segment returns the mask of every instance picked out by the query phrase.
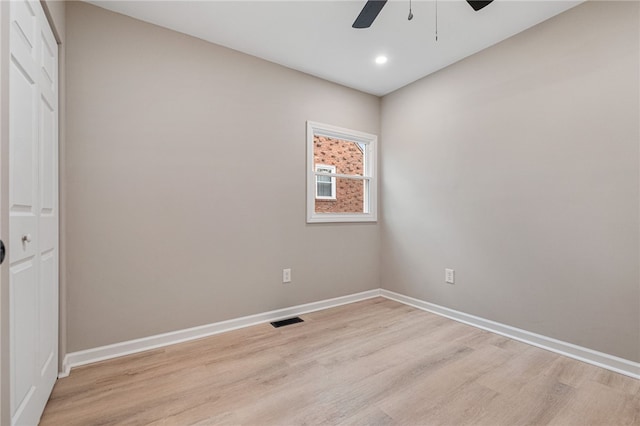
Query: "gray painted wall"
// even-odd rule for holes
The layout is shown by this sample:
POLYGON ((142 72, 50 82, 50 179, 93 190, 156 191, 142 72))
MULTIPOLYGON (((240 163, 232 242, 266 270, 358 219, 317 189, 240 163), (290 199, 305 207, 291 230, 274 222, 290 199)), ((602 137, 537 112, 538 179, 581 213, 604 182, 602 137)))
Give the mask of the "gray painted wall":
POLYGON ((634 2, 588 2, 514 37, 382 98, 382 287, 437 304, 640 362, 639 207, 639 5, 634 2), (456 269, 456 285, 444 284, 444 268, 456 269))
POLYGON ((74 1, 67 8, 67 105, 66 172, 61 189, 66 195, 67 348, 68 352, 381 287, 448 307, 640 362, 639 207, 640 202, 639 55, 639 4, 589 2, 383 98, 380 112, 380 100, 255 58, 74 1), (308 119, 382 134, 381 222, 377 224, 305 225, 304 121, 308 119), (282 267, 293 267, 293 285, 280 283, 282 267), (444 267, 456 269, 456 285, 444 284, 444 267))
POLYGON ((75 1, 67 5, 67 49, 66 228, 67 348, 69 352, 372 289, 379 287, 379 232, 377 224, 311 225, 305 224, 305 120, 312 120, 379 134, 380 99, 240 53, 75 1), (282 268, 292 267, 293 284, 281 284, 282 268))

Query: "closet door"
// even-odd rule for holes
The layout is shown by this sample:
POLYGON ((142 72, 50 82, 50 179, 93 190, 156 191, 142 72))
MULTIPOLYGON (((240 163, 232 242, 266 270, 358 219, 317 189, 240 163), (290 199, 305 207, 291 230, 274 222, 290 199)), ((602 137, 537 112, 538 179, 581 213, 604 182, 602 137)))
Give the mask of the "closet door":
POLYGON ((57 135, 58 131, 57 44, 39 2, 19 0, 10 2, 10 86, 9 205, 10 317, 10 387, 12 424, 34 425, 38 422, 57 376, 58 314, 58 204, 57 135))

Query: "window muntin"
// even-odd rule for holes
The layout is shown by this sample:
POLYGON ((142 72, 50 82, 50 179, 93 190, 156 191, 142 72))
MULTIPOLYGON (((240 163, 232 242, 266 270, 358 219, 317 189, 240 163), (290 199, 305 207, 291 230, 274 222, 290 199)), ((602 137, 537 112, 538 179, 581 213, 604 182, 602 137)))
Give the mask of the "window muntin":
POLYGON ((307 183, 308 187, 307 206, 307 222, 338 222, 377 221, 376 151, 377 136, 365 133, 314 122, 307 122, 307 129, 307 183))

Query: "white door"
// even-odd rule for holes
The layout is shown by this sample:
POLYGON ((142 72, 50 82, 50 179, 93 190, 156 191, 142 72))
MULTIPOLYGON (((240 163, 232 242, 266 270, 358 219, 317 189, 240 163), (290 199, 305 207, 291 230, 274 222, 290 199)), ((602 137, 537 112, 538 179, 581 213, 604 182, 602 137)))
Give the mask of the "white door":
POLYGON ((19 0, 10 2, 10 86, 9 207, 10 211, 8 255, 10 264, 10 397, 12 425, 34 425, 38 422, 57 376, 58 314, 58 173, 57 163, 58 129, 57 44, 39 2, 19 0))

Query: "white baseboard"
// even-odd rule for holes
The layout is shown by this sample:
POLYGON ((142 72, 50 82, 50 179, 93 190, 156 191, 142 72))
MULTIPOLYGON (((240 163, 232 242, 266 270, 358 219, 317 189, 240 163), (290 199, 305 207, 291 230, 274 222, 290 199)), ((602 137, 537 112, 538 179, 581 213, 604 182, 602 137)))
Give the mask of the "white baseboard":
POLYGON ((635 378, 640 380, 640 363, 635 362, 597 351, 520 329, 444 307, 387 290, 381 289, 379 294, 383 297, 466 324, 482 329, 547 350, 581 361, 619 373, 635 378))
POLYGON ((383 289, 377 289, 359 293, 291 307, 191 328, 123 342, 67 354, 63 361, 63 371, 59 373, 59 378, 68 376, 71 368, 96 362, 136 353, 197 339, 241 328, 291 317, 372 298, 380 296, 463 323, 482 329, 606 369, 635 378, 640 380, 640 363, 635 362, 548 337, 482 318, 383 289))
POLYGON ((63 371, 57 377, 62 378, 69 375, 71 368, 96 362, 136 353, 184 342, 258 324, 280 320, 286 318, 368 299, 380 296, 380 288, 359 293, 291 307, 219 322, 191 328, 118 343, 67 354, 64 358, 62 367, 63 371))

